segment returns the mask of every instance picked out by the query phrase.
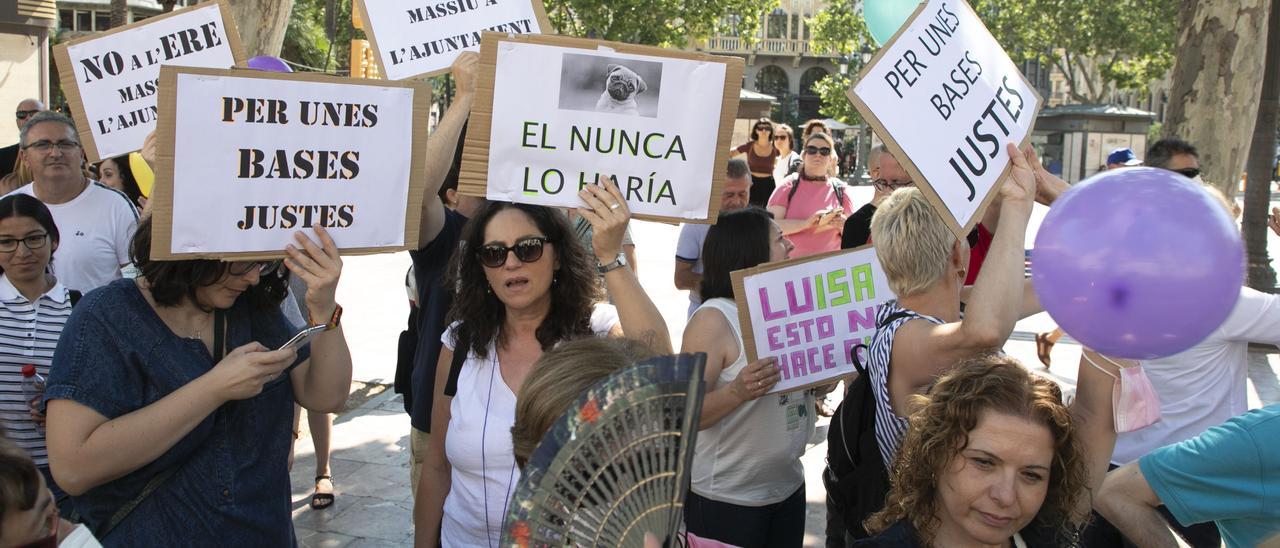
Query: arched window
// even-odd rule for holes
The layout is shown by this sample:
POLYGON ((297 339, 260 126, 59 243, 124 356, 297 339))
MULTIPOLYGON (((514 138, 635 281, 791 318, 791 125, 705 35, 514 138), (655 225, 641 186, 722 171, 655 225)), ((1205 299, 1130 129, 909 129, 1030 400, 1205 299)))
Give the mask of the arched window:
POLYGON ((814 85, 830 73, 822 67, 813 67, 803 72, 800 82, 800 95, 816 95, 813 89, 814 85))
POLYGON ((790 87, 789 83, 789 79, 785 71, 781 68, 775 65, 768 65, 761 68, 757 75, 755 85, 757 91, 781 99, 788 95, 790 87))

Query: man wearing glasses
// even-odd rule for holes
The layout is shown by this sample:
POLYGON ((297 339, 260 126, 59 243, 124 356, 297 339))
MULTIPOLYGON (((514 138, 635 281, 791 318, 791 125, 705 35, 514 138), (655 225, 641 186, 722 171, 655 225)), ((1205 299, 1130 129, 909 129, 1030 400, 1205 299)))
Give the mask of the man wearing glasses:
MULTIPOLYGON (((46 110, 45 105, 37 99, 25 99, 18 104, 15 114, 17 128, 21 129, 28 119, 37 113, 46 110)), ((0 179, 15 171, 21 144, 16 143, 8 147, 0 148, 0 179)))
POLYGON ((1149 149, 1146 158, 1146 165, 1172 171, 1198 181, 1201 172, 1198 157, 1197 149, 1192 145, 1180 139, 1174 138, 1167 138, 1156 141, 1149 149))
POLYGON ((138 220, 137 210, 124 194, 86 178, 82 169, 85 158, 72 120, 56 111, 42 111, 30 116, 20 132, 20 157, 33 173, 33 181, 13 191, 34 196, 48 206, 62 235, 51 266, 57 279, 66 287, 85 293, 121 277, 121 268, 129 263, 129 245, 138 220))

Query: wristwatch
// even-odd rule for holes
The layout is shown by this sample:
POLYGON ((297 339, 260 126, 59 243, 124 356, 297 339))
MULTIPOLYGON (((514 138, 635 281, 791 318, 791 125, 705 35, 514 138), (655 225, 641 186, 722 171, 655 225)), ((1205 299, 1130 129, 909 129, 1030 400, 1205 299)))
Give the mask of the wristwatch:
POLYGON ((598 272, 602 275, 619 268, 627 266, 625 254, 621 253, 615 258, 615 260, 607 264, 603 264, 597 263, 598 272))

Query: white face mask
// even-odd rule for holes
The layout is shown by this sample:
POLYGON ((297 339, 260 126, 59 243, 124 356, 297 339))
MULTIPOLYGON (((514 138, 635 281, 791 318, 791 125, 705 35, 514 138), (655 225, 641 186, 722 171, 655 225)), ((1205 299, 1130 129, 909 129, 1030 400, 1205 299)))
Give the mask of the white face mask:
POLYGON ((1112 394, 1115 429, 1117 433, 1129 432, 1150 426, 1161 419, 1161 404, 1153 386, 1140 365, 1132 367, 1122 367, 1104 356, 1103 358, 1120 368, 1120 373, 1118 377, 1099 366, 1085 353, 1086 362, 1104 373, 1116 379, 1112 394))

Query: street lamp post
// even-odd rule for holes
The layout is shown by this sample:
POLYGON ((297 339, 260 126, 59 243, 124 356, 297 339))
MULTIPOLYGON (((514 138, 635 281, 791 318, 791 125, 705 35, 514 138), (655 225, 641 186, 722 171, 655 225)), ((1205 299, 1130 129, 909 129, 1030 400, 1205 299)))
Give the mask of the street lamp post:
MULTIPOLYGON (((871 132, 868 124, 863 120, 859 123, 858 144, 858 152, 857 165, 853 178, 854 184, 866 182, 868 169, 866 163, 869 156, 871 144, 871 132)), ((843 73, 849 67, 849 61, 856 62, 857 66, 853 71, 856 75, 870 60, 873 54, 869 46, 864 43, 859 51, 849 56, 847 61, 842 58, 841 69, 843 73)))

